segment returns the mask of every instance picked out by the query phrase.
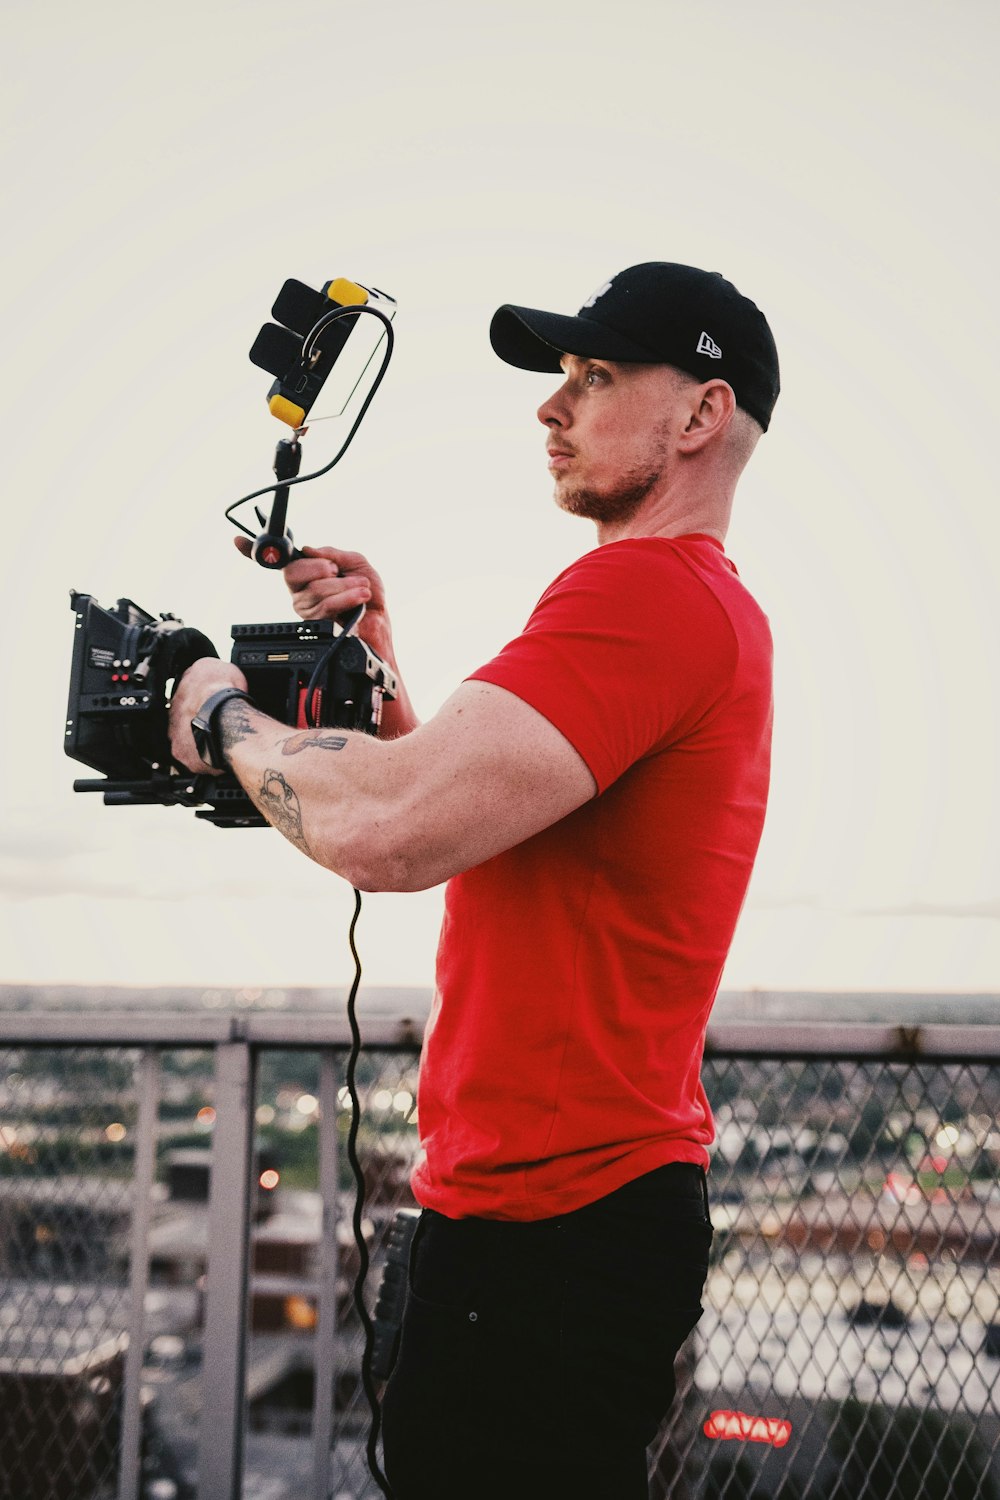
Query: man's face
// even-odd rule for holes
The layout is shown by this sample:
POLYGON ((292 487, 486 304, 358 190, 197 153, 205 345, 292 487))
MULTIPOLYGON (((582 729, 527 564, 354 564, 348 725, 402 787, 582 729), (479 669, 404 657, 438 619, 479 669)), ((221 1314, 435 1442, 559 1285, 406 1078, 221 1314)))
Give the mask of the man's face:
POLYGON ((625 364, 567 355, 561 360, 565 382, 539 409, 538 418, 548 429, 549 468, 555 482, 555 499, 564 510, 605 524, 630 520, 667 470, 678 395, 677 374, 665 365, 625 364))

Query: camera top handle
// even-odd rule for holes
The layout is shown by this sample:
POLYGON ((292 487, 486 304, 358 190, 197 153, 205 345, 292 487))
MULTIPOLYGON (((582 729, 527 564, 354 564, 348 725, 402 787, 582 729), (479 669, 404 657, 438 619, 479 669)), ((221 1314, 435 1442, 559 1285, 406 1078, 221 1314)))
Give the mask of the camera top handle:
MULTIPOLYGON (((287 527, 286 519, 290 480, 298 474, 301 458, 301 449, 298 431, 292 438, 279 440, 275 454, 274 471, 279 482, 274 491, 274 501, 264 529, 254 540, 251 553, 251 558, 263 567, 270 569, 283 569, 289 562, 302 555, 294 545, 292 534, 287 527)), ((258 517, 263 522, 263 514, 258 510, 258 517)))

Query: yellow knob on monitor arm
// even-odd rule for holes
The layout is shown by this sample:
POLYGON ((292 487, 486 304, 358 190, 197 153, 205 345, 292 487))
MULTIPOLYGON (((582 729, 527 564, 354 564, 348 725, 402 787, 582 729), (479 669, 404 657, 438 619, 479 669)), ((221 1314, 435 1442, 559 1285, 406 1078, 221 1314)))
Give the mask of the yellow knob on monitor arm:
POLYGON ((327 296, 330 300, 343 306, 354 305, 363 305, 368 302, 369 294, 365 288, 345 278, 337 278, 329 283, 326 289, 327 296))
POLYGON ((274 394, 269 399, 268 404, 271 414, 294 429, 300 428, 305 417, 305 410, 281 394, 274 394))

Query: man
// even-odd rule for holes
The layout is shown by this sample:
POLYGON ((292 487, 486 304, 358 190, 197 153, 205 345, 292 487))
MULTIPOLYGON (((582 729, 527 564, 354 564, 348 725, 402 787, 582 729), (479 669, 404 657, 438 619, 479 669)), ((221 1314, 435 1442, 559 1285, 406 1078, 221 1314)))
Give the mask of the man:
MULTIPOLYGON (((566 569, 544 594, 522 634, 465 682, 432 720, 420 727, 405 694, 388 709, 384 739, 288 729, 233 692, 246 684, 230 664, 198 661, 178 686, 172 713, 177 758, 200 768, 188 723, 197 709, 256 806, 306 854, 365 890, 411 890, 448 880, 435 998, 421 1064, 419 1119, 424 1155, 412 1183, 424 1211, 415 1239, 400 1356, 385 1398, 385 1463, 397 1500, 637 1500, 646 1494, 646 1450, 674 1394, 673 1357, 698 1318, 711 1236, 704 1180, 713 1125, 699 1075, 705 1029, 759 842, 767 793, 771 712, 771 645, 766 621, 722 551, 737 481, 770 417, 779 387, 776 347, 762 313, 720 276, 672 263, 646 263, 619 273, 572 318, 506 305, 490 327, 495 352, 517 367, 562 373, 561 383, 540 409, 559 506, 596 522, 598 546, 566 569)), ((366 602, 365 638, 396 667, 382 582, 362 556, 326 547, 289 566, 285 576, 302 618, 329 617, 366 602)))

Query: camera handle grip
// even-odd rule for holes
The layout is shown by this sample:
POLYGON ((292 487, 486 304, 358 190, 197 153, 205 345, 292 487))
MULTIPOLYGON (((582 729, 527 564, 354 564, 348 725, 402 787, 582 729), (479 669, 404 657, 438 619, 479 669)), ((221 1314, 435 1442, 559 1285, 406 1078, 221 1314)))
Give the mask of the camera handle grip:
MULTIPOLYGON (((282 482, 276 487, 270 515, 264 524, 262 513, 257 512, 265 528, 254 540, 251 552, 252 559, 264 568, 275 570, 282 569, 302 554, 294 545, 292 534, 285 523, 290 486, 282 482)), ((297 476, 302 458, 298 432, 293 438, 280 440, 275 453, 274 471, 278 481, 287 481, 297 476)))
POLYGON ((273 570, 283 569, 289 563, 303 556, 301 550, 295 547, 291 533, 277 534, 270 531, 264 531, 255 538, 251 550, 251 558, 261 566, 273 570))

